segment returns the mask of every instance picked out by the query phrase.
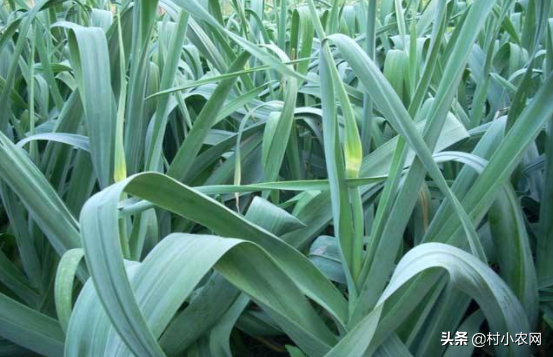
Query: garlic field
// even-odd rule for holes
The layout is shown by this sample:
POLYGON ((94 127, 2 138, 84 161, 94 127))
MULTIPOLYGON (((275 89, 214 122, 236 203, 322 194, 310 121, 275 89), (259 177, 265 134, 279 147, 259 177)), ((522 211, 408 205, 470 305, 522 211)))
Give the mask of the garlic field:
POLYGON ((546 356, 553 354, 553 10, 549 0, 4 0, 0 2, 0 356, 136 357, 273 356, 383 357, 546 356))

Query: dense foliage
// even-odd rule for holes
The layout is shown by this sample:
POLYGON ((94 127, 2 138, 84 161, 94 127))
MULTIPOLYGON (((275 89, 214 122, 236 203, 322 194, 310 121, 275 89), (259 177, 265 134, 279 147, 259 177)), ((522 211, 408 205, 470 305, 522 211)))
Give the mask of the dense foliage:
POLYGON ((120 0, 2 0, 0 12, 0 355, 93 356, 448 356, 543 356, 552 351, 553 293, 553 9, 550 0, 317 0, 120 0), (471 346, 442 345, 442 332, 512 334, 542 332, 542 346, 511 343, 476 350, 471 346))

